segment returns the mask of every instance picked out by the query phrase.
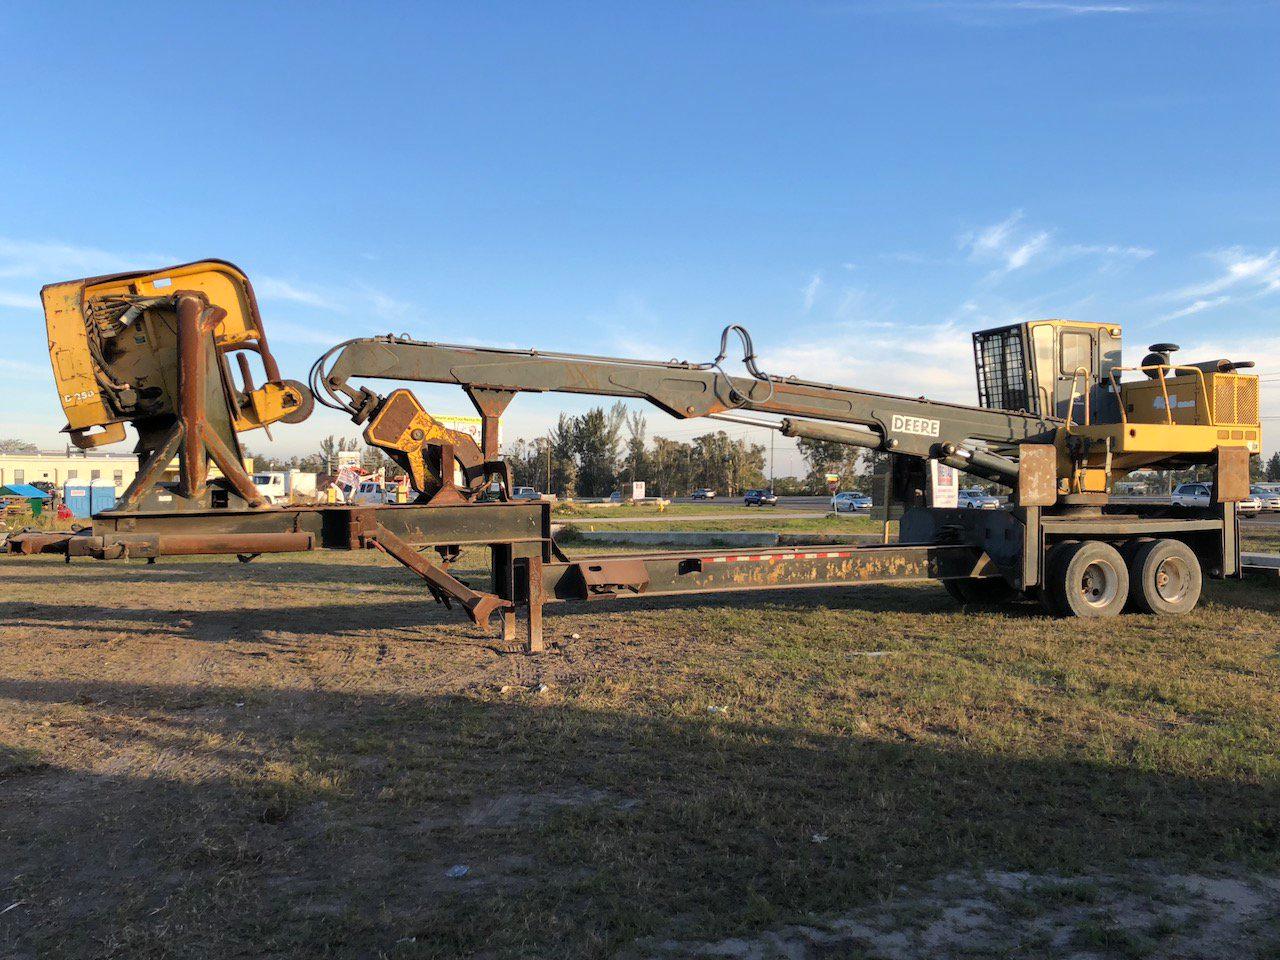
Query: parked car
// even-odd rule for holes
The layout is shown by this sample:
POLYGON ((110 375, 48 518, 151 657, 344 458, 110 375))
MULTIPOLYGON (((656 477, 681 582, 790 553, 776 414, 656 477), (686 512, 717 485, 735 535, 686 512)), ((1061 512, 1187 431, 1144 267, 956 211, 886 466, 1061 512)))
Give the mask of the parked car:
POLYGON ((1002 506, 1000 498, 993 496, 978 488, 968 488, 958 491, 958 506, 962 508, 994 510, 1002 506))
POLYGON ((854 491, 836 493, 831 500, 831 507, 834 512, 852 512, 870 509, 873 500, 868 496, 854 491))
POLYGON ((513 489, 510 499, 517 500, 541 500, 541 495, 535 488, 527 486, 518 486, 513 489))
POLYGON ((709 488, 701 488, 693 491, 692 495, 692 499, 697 500, 706 500, 715 499, 717 495, 716 490, 709 488))
POLYGON ((744 495, 744 506, 776 506, 778 502, 777 496, 771 490, 747 490, 744 495))
POLYGON ((1261 509, 1263 511, 1271 512, 1280 511, 1280 492, 1265 486, 1252 486, 1250 489, 1251 494, 1260 501, 1261 509))
MULTIPOLYGON (((1212 506, 1213 502, 1211 485, 1207 483, 1194 482, 1180 484, 1173 490, 1171 501, 1175 506, 1192 507, 1207 507, 1212 506)), ((1263 503, 1257 496, 1251 496, 1238 502, 1237 511, 1243 514, 1256 514, 1262 511, 1263 503)))
POLYGON ((1207 507, 1212 505, 1211 486, 1205 483, 1183 483, 1174 488, 1171 497, 1172 504, 1176 506, 1191 507, 1207 507))

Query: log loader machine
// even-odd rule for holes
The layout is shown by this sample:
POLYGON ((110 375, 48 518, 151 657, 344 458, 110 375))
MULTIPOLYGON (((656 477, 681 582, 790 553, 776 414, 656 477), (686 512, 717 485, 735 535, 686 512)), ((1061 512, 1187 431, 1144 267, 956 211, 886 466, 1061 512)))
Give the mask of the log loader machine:
POLYGON ((1123 366, 1118 325, 1042 319, 973 334, 979 404, 967 406, 771 375, 761 371, 749 333, 737 325, 723 331, 718 356, 710 362, 652 361, 443 344, 392 336, 352 339, 334 346, 314 363, 308 385, 282 378, 267 343, 251 285, 237 267, 212 260, 172 268, 53 284, 43 290, 51 358, 72 441, 84 447, 121 440, 127 423, 137 431, 140 472, 116 508, 94 517, 92 530, 74 536, 31 533, 10 538, 9 551, 111 559, 197 553, 255 554, 329 548, 382 549, 423 578, 436 600, 459 603, 479 626, 500 613, 504 638, 514 640, 516 607, 527 608, 528 649, 541 649, 544 602, 937 578, 962 603, 1000 603, 1033 596, 1056 616, 1107 617, 1128 608, 1158 614, 1186 613, 1198 603, 1203 579, 1241 576, 1236 502, 1249 496, 1249 458, 1261 452, 1258 378, 1230 359, 1175 363, 1173 344, 1156 344, 1138 367, 1123 366), (883 452, 893 465, 890 493, 904 508, 897 543, 835 548, 801 547, 742 552, 704 550, 570 559, 554 543, 549 503, 510 499, 511 478, 498 450, 498 419, 519 392, 561 392, 647 401, 676 418, 712 417, 772 427, 787 436, 834 441, 883 452), (240 464, 239 432, 306 419, 314 401, 342 412, 364 428, 364 438, 405 469, 418 498, 413 504, 357 507, 326 505, 266 506, 240 464), (1215 479, 1213 505, 1196 509, 1113 502, 1114 485, 1135 469, 1209 466, 1215 479), (927 465, 932 459, 1010 489, 1008 509, 979 511, 930 506, 927 465), (481 443, 438 423, 403 385, 378 393, 366 381, 451 383, 463 388, 482 418, 481 443), (493 581, 487 591, 463 583, 449 569, 463 547, 490 548, 493 581), (746 377, 723 369, 732 336, 741 340, 746 377), (247 354, 259 354, 266 377, 255 387, 247 354), (166 484, 162 472, 176 456, 180 479, 166 484), (496 486, 501 498, 491 503, 481 494, 496 486), (239 362, 238 384, 227 359, 239 362))

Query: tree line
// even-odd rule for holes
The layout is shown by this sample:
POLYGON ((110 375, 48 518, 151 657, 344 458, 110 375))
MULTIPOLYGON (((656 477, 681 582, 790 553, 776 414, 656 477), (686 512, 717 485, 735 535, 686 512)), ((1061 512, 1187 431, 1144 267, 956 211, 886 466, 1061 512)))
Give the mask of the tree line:
MULTIPOLYGON (((563 413, 547 435, 530 440, 517 439, 502 451, 512 470, 515 484, 566 497, 605 497, 629 482, 645 482, 647 495, 664 497, 687 496, 699 488, 709 488, 731 497, 747 489, 768 487, 766 446, 730 436, 723 430, 711 430, 688 441, 650 436, 646 416, 619 403, 607 408, 598 406, 576 416, 563 413)), ((802 477, 779 477, 774 482, 775 491, 784 495, 826 494, 828 490, 826 475, 837 474, 841 490, 867 490, 875 455, 859 448, 837 443, 802 439, 797 442, 808 472, 802 477)), ((387 478, 396 478, 403 472, 380 451, 356 439, 327 436, 315 453, 284 458, 251 453, 257 471, 299 469, 325 475, 339 452, 360 451, 361 465, 370 470, 385 469, 387 478)))
MULTIPOLYGON (((531 440, 518 439, 504 451, 517 484, 566 497, 607 496, 627 481, 643 481, 650 496, 688 496, 695 488, 708 487, 730 496, 749 488, 767 486, 765 446, 730 437, 722 430, 709 432, 685 442, 659 437, 648 440, 646 417, 620 403, 607 410, 599 406, 579 416, 562 415, 547 436, 531 440)), ((885 455, 838 443, 800 439, 797 444, 808 471, 801 477, 775 478, 774 491, 783 495, 819 495, 827 493, 827 475, 836 474, 840 490, 868 491, 875 460, 885 455)), ((303 456, 277 457, 246 452, 258 471, 297 469, 327 475, 338 452, 359 451, 361 465, 372 472, 382 467, 390 480, 404 473, 383 452, 358 440, 330 435, 322 440, 318 451, 303 456)), ((1256 457, 1250 460, 1251 482, 1280 482, 1280 450, 1268 458, 1256 457)), ((1211 479, 1209 467, 1149 472, 1170 485, 1211 479)), ((15 438, 0 438, 0 453, 35 453, 37 445, 15 438)))
MULTIPOLYGON (((711 430, 688 441, 649 436, 645 414, 618 403, 609 408, 595 407, 578 416, 562 414, 547 435, 533 440, 518 439, 504 450, 516 484, 565 497, 606 497, 626 482, 644 481, 647 495, 665 497, 686 496, 700 488, 709 488, 731 497, 747 489, 768 487, 766 446, 730 436, 723 430, 711 430)), ((805 478, 783 477, 774 481, 776 491, 784 494, 827 493, 826 473, 838 473, 844 490, 866 485, 872 463, 862 450, 841 444, 801 440, 798 447, 809 468, 805 478)))

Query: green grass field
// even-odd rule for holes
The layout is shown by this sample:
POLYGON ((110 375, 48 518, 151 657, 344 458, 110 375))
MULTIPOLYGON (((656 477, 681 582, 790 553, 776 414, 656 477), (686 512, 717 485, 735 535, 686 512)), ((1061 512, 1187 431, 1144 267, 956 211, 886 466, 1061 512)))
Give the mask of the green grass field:
POLYGON ((555 606, 548 613, 549 654, 515 656, 426 600, 419 585, 375 553, 141 564, 0 560, 0 911, 0 955, 34 957, 306 957, 1065 956, 1266 956, 1280 941, 1274 914, 1248 905, 1280 894, 1280 591, 1270 580, 1211 585, 1201 609, 1176 621, 1134 616, 1099 622, 1049 620, 1031 603, 996 612, 959 609, 936 584, 555 606))

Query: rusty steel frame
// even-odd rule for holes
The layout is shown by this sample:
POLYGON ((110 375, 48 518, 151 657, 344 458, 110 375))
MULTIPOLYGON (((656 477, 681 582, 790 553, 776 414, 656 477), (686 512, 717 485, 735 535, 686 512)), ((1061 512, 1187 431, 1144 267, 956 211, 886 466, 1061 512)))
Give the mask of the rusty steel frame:
POLYGON ((199 503, 206 498, 209 485, 208 466, 210 459, 216 464, 227 484, 251 507, 263 507, 268 504, 244 468, 236 443, 234 429, 228 438, 220 437, 210 422, 208 414, 211 391, 226 392, 219 369, 227 362, 214 343, 213 330, 227 316, 224 309, 209 302, 205 294, 187 291, 174 293, 176 309, 179 401, 173 423, 149 450, 142 453, 144 459, 137 474, 120 498, 118 510, 136 509, 157 486, 165 469, 176 455, 179 461, 179 482, 173 493, 189 503, 199 503), (218 375, 218 383, 211 383, 211 374, 218 375))
POLYGON ((315 505, 266 510, 227 509, 195 512, 113 511, 96 516, 92 530, 81 534, 28 533, 10 538, 8 551, 20 554, 52 553, 74 558, 116 560, 203 555, 251 556, 322 550, 379 549, 421 578, 434 599, 449 606, 456 601, 472 622, 488 633, 492 616, 499 615, 502 640, 516 642, 518 608, 526 618, 525 651, 545 650, 542 613, 545 603, 659 595, 828 586, 921 579, 998 576, 998 569, 982 552, 964 544, 793 547, 750 551, 702 550, 566 559, 553 542, 549 502, 510 501, 474 504, 359 506, 315 505), (460 581, 447 568, 463 546, 488 548, 491 558, 491 585, 486 591, 460 581), (439 564, 428 558, 433 548, 442 556, 439 564))
POLYGON ((34 532, 9 538, 9 553, 47 553, 110 560, 213 554, 251 556, 321 550, 379 549, 421 578, 433 598, 449 606, 456 601, 472 622, 488 633, 492 617, 497 614, 504 643, 516 643, 519 610, 525 614, 525 651, 545 650, 542 615, 546 603, 762 590, 852 586, 856 584, 1002 577, 1017 589, 1030 589, 1040 582, 1043 555, 1054 542, 1082 539, 1122 540, 1140 536, 1171 536, 1192 544, 1213 577, 1239 576, 1237 516, 1234 503, 1219 504, 1184 516, 1163 515, 1160 508, 1125 514, 1043 515, 1039 506, 997 512, 915 507, 904 515, 901 531, 907 542, 865 545, 801 545, 763 549, 694 549, 566 559, 551 535, 551 505, 542 501, 363 506, 312 505, 264 510, 230 509, 191 512, 113 511, 95 516, 92 531, 75 535, 34 532), (487 590, 462 582, 449 569, 465 546, 490 551, 491 579, 487 590))

